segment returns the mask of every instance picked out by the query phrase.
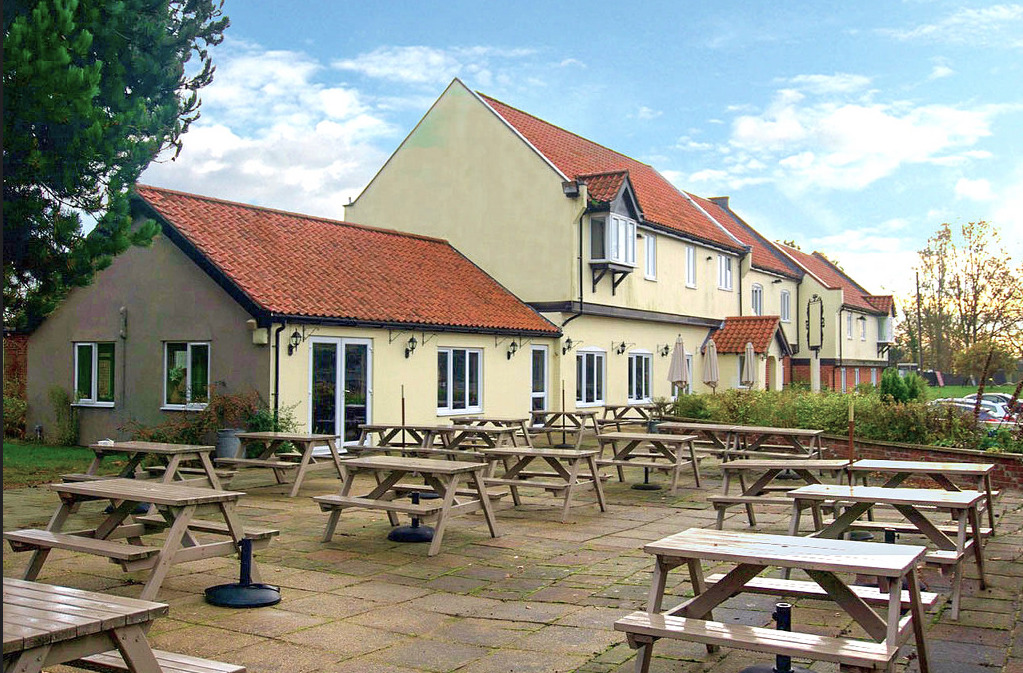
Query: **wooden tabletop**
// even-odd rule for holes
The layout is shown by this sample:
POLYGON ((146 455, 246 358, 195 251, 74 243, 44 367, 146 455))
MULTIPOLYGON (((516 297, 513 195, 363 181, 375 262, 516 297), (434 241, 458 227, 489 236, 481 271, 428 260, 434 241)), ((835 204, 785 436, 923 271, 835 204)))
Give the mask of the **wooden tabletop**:
POLYGON ((243 492, 219 490, 180 485, 176 483, 162 483, 157 481, 125 478, 112 478, 92 481, 50 484, 48 488, 61 494, 70 494, 100 499, 123 500, 172 506, 182 506, 215 503, 236 500, 242 496, 243 492))
POLYGON ((645 545, 644 552, 662 556, 819 570, 830 572, 845 572, 897 577, 904 575, 927 551, 925 547, 916 545, 894 545, 815 538, 760 534, 697 528, 692 528, 645 545))
POLYGON ((278 432, 266 431, 264 432, 243 432, 236 435, 239 439, 245 439, 269 441, 290 441, 297 442, 320 441, 327 441, 339 439, 340 435, 300 433, 278 432))
POLYGON ((951 491, 940 489, 899 488, 814 484, 787 491, 786 495, 795 498, 825 499, 852 502, 873 502, 892 505, 925 505, 958 509, 970 507, 986 497, 984 493, 976 491, 951 491))
POLYGON ((731 427, 733 432, 753 434, 753 433, 764 434, 771 434, 793 436, 818 436, 823 434, 823 430, 814 429, 792 428, 785 428, 765 426, 752 426, 736 425, 731 427))
POLYGON ((460 416, 452 420, 456 424, 460 421, 480 422, 501 423, 522 423, 530 421, 530 417, 502 416, 460 416))
POLYGON ((738 426, 726 424, 713 424, 694 422, 688 422, 669 421, 658 424, 659 429, 675 429, 714 432, 729 432, 738 426))
POLYGON ((3 581, 3 656, 32 648, 83 637, 128 625, 145 623, 168 614, 168 606, 165 604, 5 577, 3 581))
POLYGON ((532 456, 540 458, 546 457, 555 458, 579 458, 598 455, 599 451, 595 449, 582 449, 543 447, 510 447, 482 448, 476 452, 485 455, 523 457, 532 456))
POLYGON ((813 459, 807 460, 779 459, 777 460, 741 460, 722 463, 721 467, 723 470, 742 471, 782 469, 821 470, 835 470, 846 469, 849 465, 849 461, 844 459, 813 459))
POLYGON ((671 434, 618 432, 614 432, 605 432, 598 436, 598 440, 645 441, 661 441, 673 443, 698 439, 696 435, 681 435, 671 434))
POLYGON ((440 459, 431 459, 395 456, 382 456, 365 456, 346 460, 344 464, 347 468, 379 470, 399 470, 430 473, 431 474, 454 474, 478 471, 485 469, 486 465, 481 462, 455 461, 440 459))
POLYGON ((424 431, 450 432, 453 430, 454 426, 446 425, 430 425, 408 424, 403 425, 398 423, 396 424, 360 424, 358 427, 362 430, 369 431, 406 430, 426 432, 424 431))
POLYGON ((120 452, 143 453, 169 455, 187 453, 211 452, 216 448, 211 445, 195 445, 164 443, 141 441, 119 441, 112 444, 91 444, 89 448, 98 452, 120 452))
POLYGON ((914 461, 886 460, 857 460, 851 464, 850 469, 856 471, 867 471, 900 473, 904 472, 919 473, 933 472, 948 475, 982 476, 993 472, 996 466, 994 464, 974 463, 944 462, 914 461))
POLYGON ((514 434, 518 432, 520 428, 504 426, 490 426, 468 425, 451 425, 448 429, 461 433, 489 434, 500 435, 514 434))
POLYGON ((652 403, 644 403, 639 402, 635 403, 613 404, 605 404, 604 408, 608 410, 627 409, 652 409, 657 407, 652 403))
POLYGON ((579 409, 571 411, 535 411, 531 412, 531 416, 535 418, 538 416, 554 416, 556 417, 561 415, 568 416, 576 415, 577 416, 595 416, 601 412, 601 408, 588 408, 586 409, 579 409))

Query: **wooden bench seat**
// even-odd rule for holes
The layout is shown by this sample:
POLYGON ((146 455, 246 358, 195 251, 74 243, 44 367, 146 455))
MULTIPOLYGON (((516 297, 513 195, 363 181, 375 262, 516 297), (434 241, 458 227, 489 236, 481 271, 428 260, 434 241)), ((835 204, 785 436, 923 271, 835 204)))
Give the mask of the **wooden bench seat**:
POLYGON ((787 497, 759 496, 727 495, 716 495, 708 497, 708 501, 717 506, 719 503, 723 505, 748 504, 757 504, 784 505, 791 507, 792 503, 792 499, 787 497))
POLYGON ((846 667, 858 667, 862 670, 886 670, 897 656, 898 647, 854 639, 784 631, 768 628, 725 623, 707 620, 685 618, 637 611, 615 622, 614 629, 627 634, 630 646, 635 648, 661 638, 665 638, 696 642, 708 645, 743 649, 762 653, 837 663, 846 667))
MULTIPOLYGON (((743 586, 743 592, 781 596, 792 596, 800 598, 832 600, 823 589, 814 581, 793 580, 761 577, 755 577, 743 586)), ((874 587, 850 585, 850 589, 868 604, 883 606, 888 606, 889 595, 874 587)), ((921 604, 926 609, 936 604, 939 599, 938 593, 921 591, 921 604)), ((708 586, 715 584, 726 576, 722 573, 708 575, 705 580, 708 586)), ((907 608, 910 604, 909 591, 903 590, 901 594, 902 603, 907 608)))
MULTIPOLYGON (((673 471, 676 467, 676 463, 663 462, 659 462, 652 460, 637 460, 627 459, 623 460, 607 459, 597 459, 598 466, 640 467, 669 472, 673 471)), ((661 459, 667 460, 662 454, 661 459)))
MULTIPOLYGON (((421 484, 397 484, 392 487, 392 490, 403 496, 410 495, 414 492, 422 493, 435 493, 434 489, 429 486, 421 484)), ((487 494, 490 500, 498 500, 509 495, 510 491, 507 489, 487 489, 487 494)), ((464 488, 460 488, 456 490, 456 496, 465 497, 476 497, 477 493, 474 489, 464 488)))
MULTIPOLYGON (((193 519, 188 525, 189 530, 222 535, 231 535, 227 524, 223 522, 193 519)), ((279 535, 280 531, 276 529, 264 528, 255 528, 247 526, 244 529, 244 537, 253 540, 268 540, 279 535)), ((170 525, 159 515, 134 516, 135 521, 150 527, 165 528, 170 525)))
MULTIPOLYGON (((566 482, 542 481, 533 479, 503 478, 492 478, 488 477, 483 479, 487 486, 496 485, 502 485, 520 487, 524 487, 541 488, 553 492, 557 492, 564 491, 568 485, 566 482)), ((579 484, 590 484, 593 480, 580 477, 579 484)))
MULTIPOLYGON (((849 526, 853 529, 883 531, 889 529, 896 531, 898 533, 909 533, 922 535, 917 527, 907 522, 879 521, 874 521, 858 520, 849 526)), ((953 524, 943 524, 935 526, 941 531, 954 537, 958 532, 958 526, 953 524)), ((987 537, 992 535, 992 529, 989 527, 980 527, 980 536, 987 537)), ((972 537, 972 531, 968 526, 967 531, 967 535, 972 537)), ((823 525, 829 525, 833 521, 825 520, 823 525)))
POLYGON ((91 481, 113 478, 119 476, 115 474, 103 475, 80 473, 70 473, 61 475, 62 482, 69 483, 91 481))
POLYGON ((82 552, 106 557, 119 562, 143 560, 159 553, 160 548, 143 546, 62 533, 57 533, 39 529, 20 530, 4 532, 3 537, 8 540, 13 551, 17 552, 44 549, 61 549, 82 552))
POLYGON ((418 504, 396 500, 375 500, 370 498, 354 496, 326 495, 312 497, 319 504, 322 511, 338 510, 353 507, 391 511, 417 516, 427 516, 436 513, 444 509, 440 499, 422 501, 418 504))
MULTIPOLYGON (((178 467, 176 472, 183 475, 195 475, 201 477, 205 477, 206 473, 204 469, 195 467, 178 467)), ((214 471, 218 478, 223 479, 229 479, 237 474, 237 470, 222 469, 218 469, 214 471)), ((165 474, 166 466, 160 465, 153 466, 147 466, 143 469, 150 474, 159 475, 165 474)))
POLYGON ((268 459, 230 458, 216 458, 214 462, 218 465, 236 465, 240 467, 257 467, 279 469, 296 469, 301 465, 297 462, 291 462, 278 460, 268 459))
MULTIPOLYGON (((153 653, 163 673, 246 673, 246 667, 239 665, 203 659, 187 655, 153 649, 153 653)), ((122 673, 130 670, 120 653, 114 650, 99 654, 85 657, 64 664, 72 667, 104 673, 122 673)))

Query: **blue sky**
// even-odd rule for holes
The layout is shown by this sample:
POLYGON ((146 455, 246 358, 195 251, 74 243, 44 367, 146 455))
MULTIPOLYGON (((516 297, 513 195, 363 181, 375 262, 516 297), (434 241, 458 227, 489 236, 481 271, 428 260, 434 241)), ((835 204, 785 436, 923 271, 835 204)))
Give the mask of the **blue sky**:
POLYGON ((993 221, 1018 265, 1023 258, 1023 4, 926 0, 838 2, 532 2, 272 2, 268 0, 226 0, 225 11, 232 24, 214 55, 217 71, 214 83, 203 91, 202 117, 187 135, 178 160, 153 164, 142 177, 145 183, 340 219, 343 204, 357 195, 454 76, 480 91, 655 167, 681 188, 705 197, 729 195, 734 209, 769 239, 793 239, 805 250, 819 250, 838 262, 871 292, 908 292, 917 252, 941 222, 993 221))

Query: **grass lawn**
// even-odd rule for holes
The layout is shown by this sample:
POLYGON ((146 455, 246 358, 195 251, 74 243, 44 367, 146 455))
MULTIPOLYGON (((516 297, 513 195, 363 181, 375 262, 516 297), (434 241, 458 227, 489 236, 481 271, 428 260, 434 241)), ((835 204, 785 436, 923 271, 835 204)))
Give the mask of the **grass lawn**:
MULTIPOLYGON (((927 387, 927 393, 928 399, 951 398, 960 398, 978 391, 976 386, 945 386, 943 387, 927 387)), ((997 392, 1011 395, 1014 392, 1015 386, 1011 384, 997 386, 985 386, 985 393, 997 392)))
MULTIPOLYGON (((83 447, 49 446, 41 444, 5 439, 3 443, 2 459, 3 473, 3 489, 18 488, 38 484, 59 482, 61 474, 84 471, 93 458, 93 451, 83 447)), ((110 461, 110 466, 114 465, 118 461, 110 461)))

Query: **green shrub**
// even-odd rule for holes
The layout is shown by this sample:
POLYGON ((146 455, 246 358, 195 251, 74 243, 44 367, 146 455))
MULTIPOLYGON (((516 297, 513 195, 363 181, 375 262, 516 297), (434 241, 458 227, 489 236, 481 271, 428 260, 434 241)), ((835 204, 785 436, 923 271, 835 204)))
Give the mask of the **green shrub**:
POLYGON ((79 417, 77 408, 73 406, 73 399, 68 391, 58 386, 53 386, 49 391, 48 396, 54 411, 55 419, 55 430, 53 436, 47 438, 53 443, 64 446, 74 446, 78 444, 79 430, 79 417))
POLYGON ((882 398, 897 402, 904 402, 908 400, 909 391, 906 382, 895 369, 889 368, 883 371, 879 387, 882 398))
POLYGON ((698 419, 708 419, 711 415, 707 407, 706 396, 702 395, 679 395, 668 412, 672 415, 685 418, 698 419))
POLYGON ((27 403, 21 392, 22 386, 19 380, 5 378, 3 382, 3 403, 4 437, 24 438, 26 426, 27 403))
POLYGON ((907 391, 907 397, 905 401, 923 400, 927 399, 927 390, 928 385, 925 379, 914 372, 910 372, 903 379, 906 385, 907 391))

